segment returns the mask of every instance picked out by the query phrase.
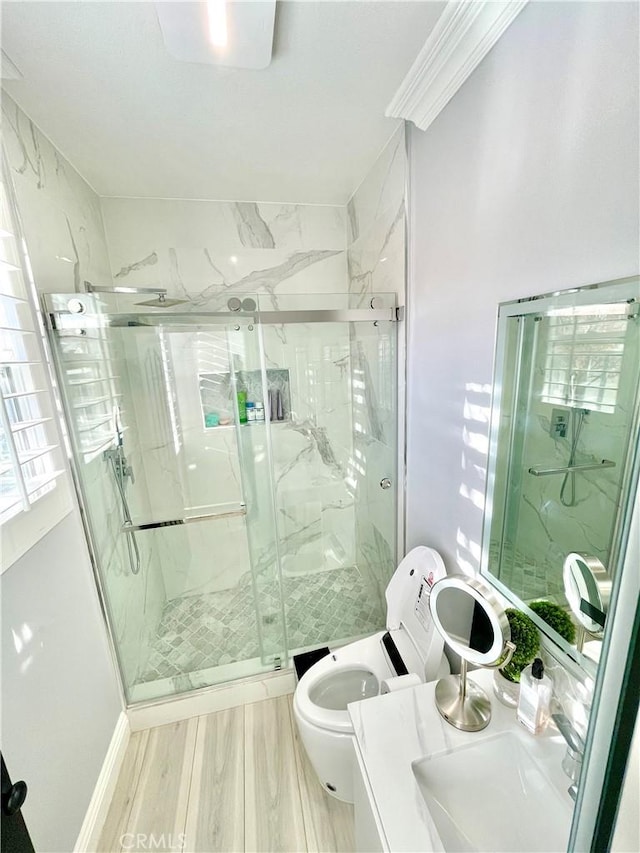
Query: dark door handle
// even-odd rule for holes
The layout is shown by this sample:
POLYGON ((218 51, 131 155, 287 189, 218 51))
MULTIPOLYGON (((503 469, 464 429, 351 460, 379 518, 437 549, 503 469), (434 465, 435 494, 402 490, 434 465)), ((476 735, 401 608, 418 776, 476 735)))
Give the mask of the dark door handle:
POLYGON ((21 808, 25 801, 27 794, 27 784, 23 781, 19 781, 11 785, 7 791, 2 794, 2 810, 5 815, 10 816, 15 815, 21 808))

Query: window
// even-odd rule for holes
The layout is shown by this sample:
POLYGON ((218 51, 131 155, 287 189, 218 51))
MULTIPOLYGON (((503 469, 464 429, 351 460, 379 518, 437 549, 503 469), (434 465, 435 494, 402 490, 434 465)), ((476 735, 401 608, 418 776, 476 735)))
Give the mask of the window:
POLYGON ((549 312, 542 396, 544 403, 582 408, 605 413, 615 412, 625 346, 625 338, 628 326, 627 307, 624 303, 571 309, 555 309, 555 313, 549 312))
POLYGON ((55 409, 41 335, 31 295, 31 283, 28 279, 28 262, 10 187, 4 179, 0 186, 0 508, 2 571, 7 568, 71 509, 70 491, 55 416, 55 409))

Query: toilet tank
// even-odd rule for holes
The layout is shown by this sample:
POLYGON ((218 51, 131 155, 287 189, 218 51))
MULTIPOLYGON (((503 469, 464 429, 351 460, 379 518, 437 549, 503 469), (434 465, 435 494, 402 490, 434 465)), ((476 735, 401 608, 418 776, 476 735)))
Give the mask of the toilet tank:
POLYGON ((431 588, 436 581, 446 576, 446 569, 438 552, 425 546, 418 546, 410 551, 399 564, 386 589, 387 611, 387 626, 409 670, 416 671, 427 681, 432 680, 437 676, 442 657, 444 643, 431 618, 428 601, 431 588), (416 668, 419 660, 422 672, 416 668))

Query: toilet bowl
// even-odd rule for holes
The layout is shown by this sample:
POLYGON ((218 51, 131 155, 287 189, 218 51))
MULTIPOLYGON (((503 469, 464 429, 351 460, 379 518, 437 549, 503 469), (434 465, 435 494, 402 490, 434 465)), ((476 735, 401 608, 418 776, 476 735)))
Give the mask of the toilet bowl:
POLYGON ((428 594, 432 585, 447 574, 441 556, 434 550, 420 545, 407 554, 394 573, 386 589, 387 611, 386 630, 339 648, 315 663, 301 678, 295 690, 293 704, 294 716, 303 745, 321 784, 329 794, 345 802, 353 802, 353 776, 355 757, 353 742, 353 729, 347 707, 349 703, 364 700, 380 694, 383 681, 403 674, 414 673, 423 681, 433 680, 449 673, 449 665, 443 653, 443 640, 431 621, 428 605, 428 594))

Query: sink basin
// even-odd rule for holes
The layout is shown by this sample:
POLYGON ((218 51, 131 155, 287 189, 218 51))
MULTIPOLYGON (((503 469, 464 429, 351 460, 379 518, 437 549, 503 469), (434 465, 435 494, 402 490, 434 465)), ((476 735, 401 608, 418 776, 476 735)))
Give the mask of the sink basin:
POLYGON ((559 851, 567 849, 572 815, 572 808, 554 787, 543 771, 527 752, 518 737, 512 733, 503 733, 451 751, 412 761, 413 774, 435 824, 446 851, 504 851, 508 853, 530 851, 559 851))

